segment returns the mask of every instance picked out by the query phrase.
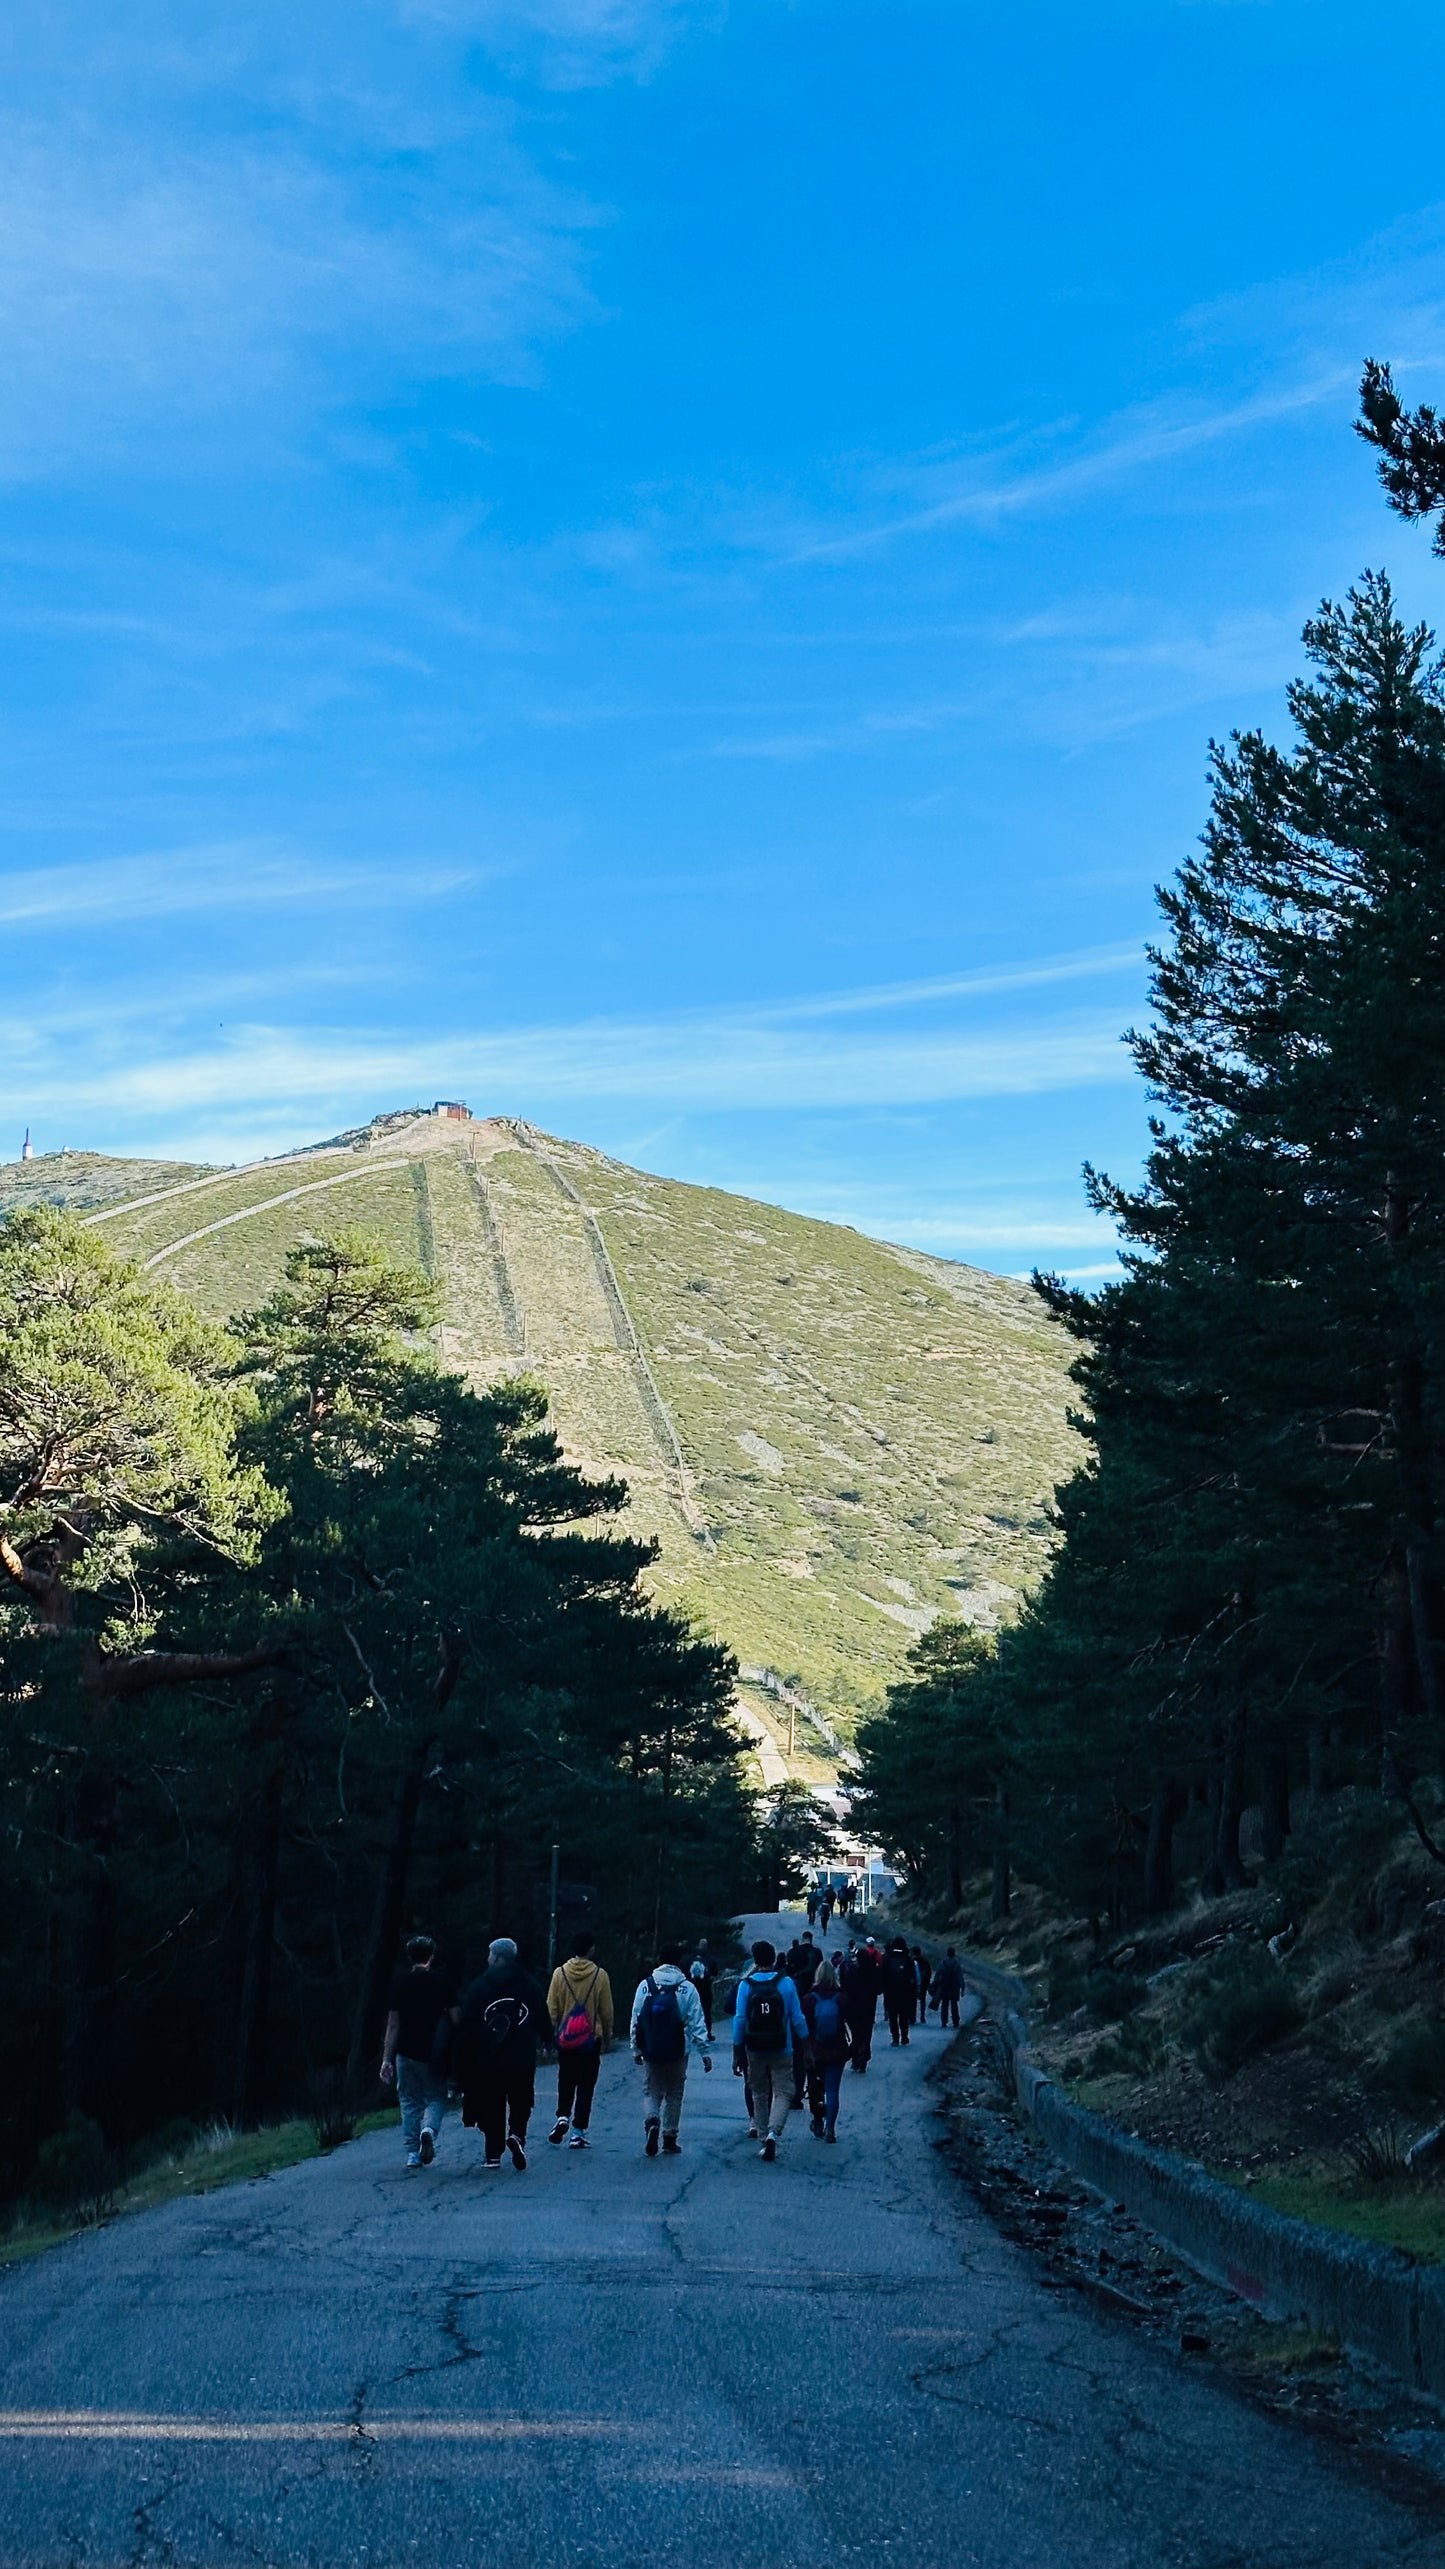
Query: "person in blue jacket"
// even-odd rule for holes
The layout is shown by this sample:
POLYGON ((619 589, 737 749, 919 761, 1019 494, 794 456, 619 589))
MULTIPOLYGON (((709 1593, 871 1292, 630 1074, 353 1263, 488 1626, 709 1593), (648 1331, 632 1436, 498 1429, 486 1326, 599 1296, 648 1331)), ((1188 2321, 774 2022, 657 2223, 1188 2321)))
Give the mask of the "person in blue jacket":
POLYGON ((761 2158, 770 2162, 776 2160, 778 2143, 794 2098, 793 2044, 805 2052, 809 2032, 794 1981, 778 1968, 774 1944, 762 1938, 752 1945, 754 1968, 738 1982, 733 2033, 735 2075, 745 2077, 751 2097, 754 2129, 762 2135, 761 2158))

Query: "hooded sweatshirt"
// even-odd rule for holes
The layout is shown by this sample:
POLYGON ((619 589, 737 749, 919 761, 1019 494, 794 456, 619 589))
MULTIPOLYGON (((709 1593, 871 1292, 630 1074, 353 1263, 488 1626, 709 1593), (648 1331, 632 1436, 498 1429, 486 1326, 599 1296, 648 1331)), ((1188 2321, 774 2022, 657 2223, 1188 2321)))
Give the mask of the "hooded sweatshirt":
POLYGON ((613 2030, 613 2005, 609 1975, 589 1957, 574 1956, 555 1968, 547 1995, 547 2009, 554 2030, 560 2026, 564 2017, 580 2006, 584 2009, 597 2039, 605 2045, 611 2041, 613 2030))
MULTIPOLYGON (((697 1988, 678 1966, 668 1963, 659 1963, 654 1968, 650 1978, 658 1989, 675 1989, 682 2022, 685 2048, 684 2057, 694 2053, 705 2055, 711 2051, 703 2011, 697 1988)), ((638 2048, 638 2021, 649 1993, 648 1982, 645 1976, 638 1986, 631 2011, 630 2036, 634 2053, 638 2048)))

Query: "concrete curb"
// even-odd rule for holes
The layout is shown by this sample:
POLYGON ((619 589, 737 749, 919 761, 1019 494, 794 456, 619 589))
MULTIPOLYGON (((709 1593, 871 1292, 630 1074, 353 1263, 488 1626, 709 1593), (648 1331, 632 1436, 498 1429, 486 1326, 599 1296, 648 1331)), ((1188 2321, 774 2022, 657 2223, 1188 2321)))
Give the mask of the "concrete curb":
POLYGON ((1334 2336, 1352 2351, 1385 2366, 1413 2388, 1445 2399, 1445 2270, 1269 2209, 1209 2175, 1196 2163, 1133 2138, 1072 2100, 1031 2058, 1017 1979, 991 1965, 965 1960, 965 1978, 994 2003, 1019 2100, 1048 2149, 1098 2192, 1119 2204, 1209 2279, 1233 2291, 1271 2319, 1303 2321, 1334 2336))

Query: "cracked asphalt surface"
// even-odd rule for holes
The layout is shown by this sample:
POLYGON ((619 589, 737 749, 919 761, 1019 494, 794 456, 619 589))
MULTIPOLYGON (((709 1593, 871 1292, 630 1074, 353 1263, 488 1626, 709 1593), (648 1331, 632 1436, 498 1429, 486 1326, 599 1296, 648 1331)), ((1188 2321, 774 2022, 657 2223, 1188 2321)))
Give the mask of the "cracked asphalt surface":
POLYGON ((6 2569, 265 2563, 268 2569, 543 2569, 796 2569, 799 2562, 958 2569, 1440 2569, 1441 2528, 1392 2502, 1329 2446, 1247 2407, 1152 2343, 1046 2286, 1033 2262, 1001 2237, 939 2162, 925 2077, 942 2039, 930 2028, 904 2053, 882 2048, 866 2081, 847 2076, 838 2146, 818 2145, 795 2115, 776 2168, 759 2163, 727 2065, 690 2075, 681 2159, 642 2159, 640 2080, 624 2052, 605 2063, 589 2152, 550 2150, 545 2075, 529 2172, 482 2173, 477 2138, 449 2122, 435 2169, 407 2176, 390 2133, 274 2177, 116 2223, 0 2279, 0 2560, 6 2569))

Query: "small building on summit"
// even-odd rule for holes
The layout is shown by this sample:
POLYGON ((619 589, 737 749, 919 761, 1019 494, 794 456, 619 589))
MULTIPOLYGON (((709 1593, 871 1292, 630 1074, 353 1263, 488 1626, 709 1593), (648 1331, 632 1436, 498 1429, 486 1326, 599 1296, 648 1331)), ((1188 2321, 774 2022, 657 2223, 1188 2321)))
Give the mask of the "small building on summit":
POLYGON ((450 1120, 467 1121, 471 1120, 469 1107, 463 1102, 452 1100, 439 1100, 434 1103, 432 1111, 434 1116, 450 1120))

